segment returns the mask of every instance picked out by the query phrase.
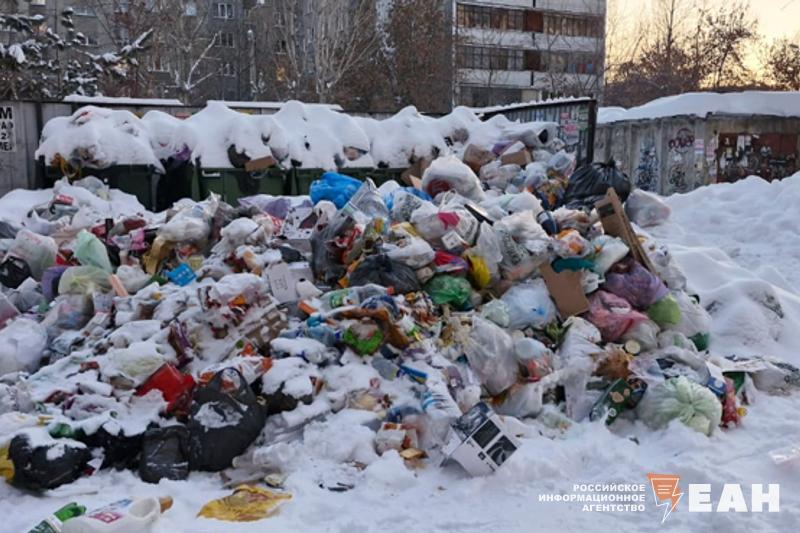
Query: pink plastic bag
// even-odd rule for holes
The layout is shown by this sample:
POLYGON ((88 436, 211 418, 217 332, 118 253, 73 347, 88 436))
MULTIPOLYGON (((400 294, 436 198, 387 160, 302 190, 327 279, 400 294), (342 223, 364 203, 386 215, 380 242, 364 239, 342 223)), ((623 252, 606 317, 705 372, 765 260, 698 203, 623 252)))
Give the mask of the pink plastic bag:
POLYGON ((647 316, 633 309, 626 300, 616 295, 599 289, 589 299, 589 310, 584 317, 595 326, 601 333, 603 341, 610 342, 615 342, 631 328, 641 321, 647 320, 647 316))
POLYGON ((638 309, 645 309, 668 294, 668 291, 662 280, 635 261, 632 260, 616 264, 606 275, 606 279, 603 289, 627 300, 632 306, 638 309), (618 267, 622 267, 619 271, 615 271, 618 267))

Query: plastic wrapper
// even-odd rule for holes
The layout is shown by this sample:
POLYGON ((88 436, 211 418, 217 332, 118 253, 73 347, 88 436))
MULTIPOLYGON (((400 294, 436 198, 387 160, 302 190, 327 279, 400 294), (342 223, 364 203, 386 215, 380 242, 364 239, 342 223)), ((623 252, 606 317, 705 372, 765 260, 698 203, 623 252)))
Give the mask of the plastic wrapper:
POLYGON ((431 198, 427 193, 413 187, 406 187, 395 190, 384 198, 387 208, 389 209, 392 221, 401 222, 410 220, 412 213, 426 202, 430 202, 431 198))
POLYGON ((447 275, 438 275, 428 282, 425 286, 425 290, 430 296, 434 304, 439 305, 448 304, 452 305, 458 309, 465 309, 469 307, 472 290, 471 285, 465 278, 447 275))
POLYGON ((511 287, 500 299, 507 305, 510 318, 509 327, 513 329, 522 329, 529 327, 540 329, 556 319, 556 308, 550 297, 547 287, 542 279, 538 279, 511 287))
POLYGON ((436 254, 433 249, 424 239, 409 236, 397 243, 388 244, 384 245, 384 250, 387 256, 391 259, 415 269, 423 267, 433 262, 436 254))
POLYGON ((374 183, 371 179, 367 178, 346 204, 366 215, 371 219, 378 218, 386 220, 389 218, 389 210, 384 202, 383 198, 377 189, 374 183))
POLYGON ((594 266, 593 270, 602 276, 616 263, 626 257, 629 252, 628 246, 619 238, 607 235, 602 235, 593 239, 592 243, 595 248, 594 266))
POLYGON ((481 222, 479 232, 476 243, 471 252, 481 257, 484 261, 493 279, 499 276, 499 266, 503 258, 503 253, 500 241, 492 226, 485 222, 481 222))
POLYGON ((480 180, 470 168, 456 157, 455 155, 437 158, 423 173, 422 188, 426 193, 435 198, 439 194, 451 190, 457 191, 461 196, 477 202, 482 202, 485 198, 480 180))
POLYGON ((658 336, 660 332, 659 325, 648 319, 637 323, 628 330, 620 339, 625 342, 631 340, 636 341, 644 351, 652 350, 658 348, 658 336))
POLYGON ((468 272, 470 280, 477 289, 482 290, 490 286, 493 281, 493 275, 486 259, 476 253, 468 251, 464 256, 468 262, 469 268, 468 272))
POLYGON ((705 336, 709 335, 712 320, 710 315, 698 301, 683 291, 673 291, 671 294, 678 306, 680 313, 680 321, 676 324, 670 326, 670 329, 680 332, 697 344, 694 340, 697 336, 705 336))
POLYGON ((71 267, 64 271, 59 281, 58 288, 59 295, 68 294, 73 294, 90 295, 95 292, 107 292, 111 290, 111 285, 109 281, 109 275, 106 271, 94 266, 78 266, 71 267))
POLYGON ((638 417, 651 427, 657 429, 666 427, 670 421, 677 419, 689 427, 706 435, 710 435, 721 422, 722 406, 718 397, 707 388, 691 381, 683 376, 668 379, 664 383, 651 388, 647 392, 637 408, 638 417))
POLYGON ((531 417, 535 417, 542 411, 543 405, 543 389, 541 385, 537 383, 522 383, 515 384, 506 392, 501 401, 493 403, 492 407, 498 414, 520 418, 531 417))
POLYGON ((606 274, 606 280, 603 289, 627 300, 632 306, 638 309, 646 309, 667 295, 668 290, 662 281, 636 261, 632 260, 619 264, 606 274))
POLYGON ((489 199, 481 203, 481 206, 497 218, 500 219, 510 214, 525 211, 532 211, 535 219, 543 210, 540 200, 535 196, 526 191, 516 194, 506 194, 489 199))
POLYGON ((626 300, 606 291, 598 290, 589 299, 590 308, 585 316, 588 321, 595 325, 602 335, 603 340, 607 342, 616 342, 632 327, 641 321, 646 320, 647 316, 633 309, 626 300))
POLYGON ((411 221, 419 234, 427 241, 435 246, 440 245, 443 237, 449 232, 454 231, 467 245, 471 245, 475 240, 479 227, 478 220, 465 209, 455 207, 445 206, 438 210, 430 204, 426 204, 412 214, 411 221))
POLYGON ((203 202, 196 203, 185 199, 174 205, 179 211, 159 229, 158 236, 169 242, 188 242, 192 243, 201 242, 207 239, 211 230, 211 221, 219 206, 219 199, 215 194, 203 202))
POLYGON ((563 150, 560 150, 550 157, 547 163, 548 170, 564 176, 569 176, 575 168, 575 156, 567 153, 563 150))
POLYGON ((96 267, 103 270, 107 273, 112 273, 113 269, 109 259, 107 250, 101 241, 94 235, 85 230, 81 230, 78 234, 76 239, 76 243, 73 251, 74 255, 82 265, 96 267))
POLYGON ((538 224, 533 213, 528 211, 511 214, 493 225, 493 229, 498 232, 503 232, 513 237, 515 241, 524 246, 530 253, 538 255, 543 254, 547 251, 549 242, 549 237, 542 227, 538 224))
POLYGON ((627 215, 631 221, 640 226, 645 227, 658 225, 667 220, 671 214, 671 208, 656 194, 639 189, 635 189, 625 202, 624 208, 627 215))
POLYGON ((343 208, 361 186, 362 182, 352 177, 334 172, 326 172, 319 179, 311 183, 309 190, 309 194, 313 203, 316 204, 322 200, 327 200, 333 202, 339 210, 343 208))
POLYGON ((594 248, 590 242, 581 236, 581 235, 576 229, 567 229, 558 233, 555 238, 555 251, 558 256, 563 258, 578 257, 585 257, 594 253, 594 248))
POLYGON ((27 229, 23 229, 17 233, 15 238, 8 250, 7 255, 19 258, 25 262, 30 270, 31 276, 38 280, 41 280, 42 275, 46 269, 54 265, 57 253, 57 246, 54 240, 49 237, 37 234, 27 229))
POLYGON ((488 392, 492 395, 499 394, 515 383, 518 377, 518 370, 512 338, 502 329, 493 323, 476 316, 473 320, 469 338, 464 347, 465 353, 472 369, 479 378, 488 392))
POLYGON ((647 313, 650 319, 657 323, 661 327, 663 328, 680 324, 681 318, 681 312, 678 304, 673 295, 668 294, 647 308, 647 313))
POLYGON ((232 522, 251 522, 264 519, 275 514, 282 503, 287 500, 291 499, 291 495, 283 492, 276 492, 249 485, 239 485, 232 494, 206 503, 201 509, 197 516, 232 522))
POLYGON ((571 317, 563 324, 567 328, 558 351, 560 363, 559 368, 568 367, 575 358, 589 358, 595 354, 601 353, 604 350, 598 345, 602 340, 601 332, 591 323, 579 317, 571 317))

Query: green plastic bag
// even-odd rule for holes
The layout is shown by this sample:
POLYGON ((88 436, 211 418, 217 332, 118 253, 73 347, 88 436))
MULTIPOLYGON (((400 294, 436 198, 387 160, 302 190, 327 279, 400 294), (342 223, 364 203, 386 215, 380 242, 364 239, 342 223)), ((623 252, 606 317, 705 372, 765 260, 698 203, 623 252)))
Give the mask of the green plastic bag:
POLYGON ((82 265, 96 267, 103 270, 108 273, 113 273, 113 269, 108 256, 107 250, 101 241, 94 235, 85 230, 82 230, 78 233, 73 252, 74 256, 79 260, 82 265))
POLYGON ((435 305, 451 304, 458 309, 465 309, 469 304, 472 291, 470 283, 464 278, 446 275, 442 275, 432 278, 425 286, 425 290, 430 296, 435 305))
POLYGON ((721 423, 722 409, 722 404, 716 395, 709 389, 697 383, 691 381, 683 375, 668 380, 656 386, 649 388, 637 409, 638 416, 649 426, 655 429, 666 427, 671 420, 678 419, 689 427, 708 436, 721 423))
POLYGON ((679 324, 681 320, 681 314, 679 305, 672 295, 668 295, 653 304, 647 309, 647 313, 650 319, 657 323, 660 327, 664 328, 671 325, 679 324))
POLYGON ((384 336, 380 328, 377 327, 373 324, 357 323, 346 329, 342 337, 343 342, 359 354, 363 356, 373 354, 380 348, 384 341, 384 336))
POLYGON ((73 266, 65 270, 59 281, 58 292, 60 295, 67 294, 90 295, 96 292, 108 292, 112 289, 109 279, 109 274, 103 270, 94 266, 73 266))

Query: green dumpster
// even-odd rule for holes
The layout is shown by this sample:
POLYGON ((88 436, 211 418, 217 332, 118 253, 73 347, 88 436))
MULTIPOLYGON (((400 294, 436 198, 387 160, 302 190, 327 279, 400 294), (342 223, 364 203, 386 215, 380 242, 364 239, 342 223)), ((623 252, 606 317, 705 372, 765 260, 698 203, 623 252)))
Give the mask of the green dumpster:
POLYGON ((243 169, 231 168, 203 168, 198 161, 195 166, 195 177, 192 188, 192 197, 197 200, 206 199, 212 192, 219 195, 223 201, 233 205, 237 202, 239 198, 261 194, 278 196, 290 193, 290 182, 284 169, 277 167, 255 172, 249 172, 243 169))

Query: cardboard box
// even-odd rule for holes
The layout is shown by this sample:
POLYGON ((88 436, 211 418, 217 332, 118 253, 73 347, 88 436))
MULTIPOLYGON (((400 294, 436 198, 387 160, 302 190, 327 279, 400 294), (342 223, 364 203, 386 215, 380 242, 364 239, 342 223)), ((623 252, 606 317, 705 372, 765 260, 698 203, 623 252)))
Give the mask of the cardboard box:
POLYGON ((453 460, 457 462, 469 473, 474 476, 487 475, 492 473, 505 463, 508 459, 519 447, 519 442, 507 429, 502 421, 486 403, 480 402, 459 418, 453 424, 449 439, 444 448, 445 460, 453 460))
POLYGON ((604 198, 595 203, 595 207, 597 211, 606 234, 622 239, 629 248, 633 257, 653 274, 658 275, 656 270, 643 248, 638 238, 632 228, 629 220, 625 213, 618 196, 613 188, 609 188, 604 198))
POLYGON ((425 156, 417 159, 401 174, 401 179, 406 185, 415 187, 421 189, 421 180, 419 181, 419 185, 415 185, 412 181, 412 177, 419 179, 421 179, 425 171, 433 160, 425 156))
POLYGON ((564 271, 556 273, 548 262, 540 266, 540 271, 551 297, 555 303, 558 310, 562 318, 565 319, 570 316, 581 314, 589 310, 589 302, 584 293, 581 283, 582 275, 580 271, 564 271))
POLYGON ((267 156, 260 158, 251 160, 245 163, 245 170, 249 172, 253 172, 267 169, 272 167, 276 165, 277 161, 271 156, 267 156))
POLYGON ((313 274, 308 263, 305 262, 288 264, 284 262, 279 262, 268 266, 265 272, 274 296, 280 303, 294 302, 298 300, 299 296, 296 290, 296 283, 302 279, 313 280, 313 274))
POLYGON ((466 149, 462 158, 463 162, 469 166, 474 172, 478 173, 483 166, 493 161, 495 158, 494 154, 490 151, 481 148, 470 143, 466 149))
POLYGON ((530 151, 524 147, 516 151, 512 152, 507 151, 502 154, 500 158, 502 165, 507 165, 516 164, 523 168, 527 165, 532 162, 532 157, 530 151))

